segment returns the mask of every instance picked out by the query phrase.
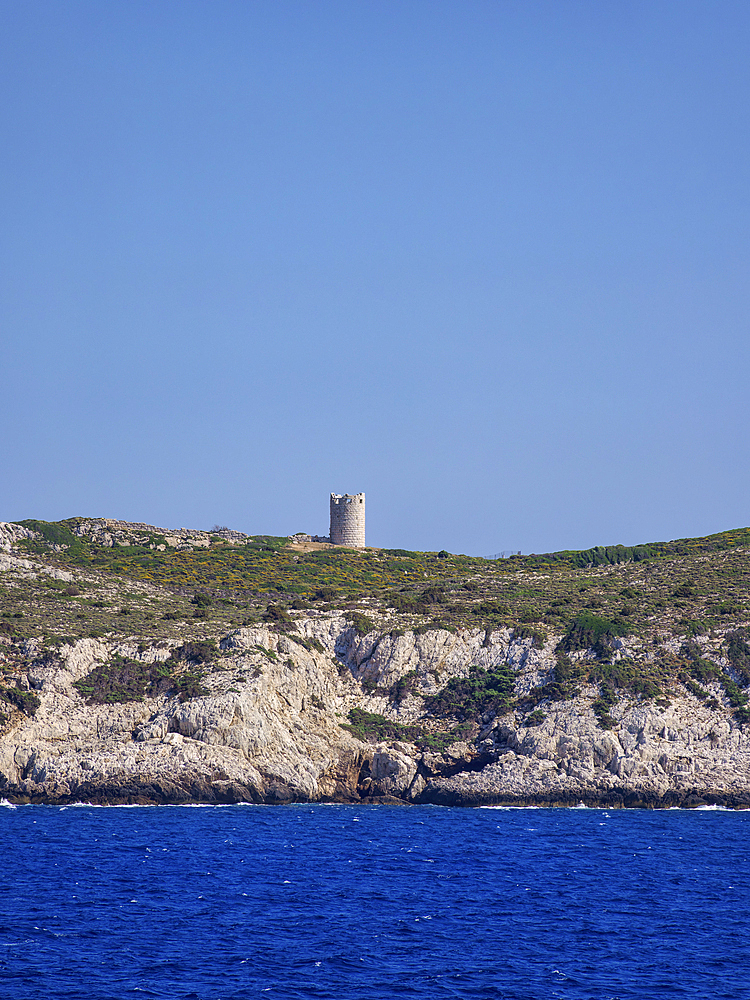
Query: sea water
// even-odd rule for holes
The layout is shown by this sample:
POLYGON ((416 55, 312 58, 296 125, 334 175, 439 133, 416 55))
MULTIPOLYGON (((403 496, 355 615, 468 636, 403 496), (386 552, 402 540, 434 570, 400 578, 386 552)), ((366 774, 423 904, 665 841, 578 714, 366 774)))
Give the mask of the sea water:
POLYGON ((509 999, 750 998, 750 813, 723 811, 628 811, 299 805, 282 807, 6 807, 0 809, 0 996, 11 998, 189 998, 195 1000, 222 998, 504 998, 509 999))

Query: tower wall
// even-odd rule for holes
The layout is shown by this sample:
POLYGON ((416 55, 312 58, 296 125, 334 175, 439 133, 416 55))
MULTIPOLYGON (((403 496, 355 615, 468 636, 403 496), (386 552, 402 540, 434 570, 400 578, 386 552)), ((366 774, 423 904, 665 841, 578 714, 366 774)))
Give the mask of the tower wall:
POLYGON ((347 495, 339 495, 332 493, 330 497, 330 541, 334 544, 361 548, 365 548, 365 494, 347 495))

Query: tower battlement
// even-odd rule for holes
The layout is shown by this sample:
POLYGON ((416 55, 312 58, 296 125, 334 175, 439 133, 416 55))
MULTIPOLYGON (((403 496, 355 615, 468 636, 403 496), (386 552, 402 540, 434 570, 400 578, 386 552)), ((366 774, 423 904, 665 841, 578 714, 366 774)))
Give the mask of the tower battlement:
POLYGON ((363 548, 365 547, 365 494, 347 495, 330 494, 330 540, 332 544, 363 548))

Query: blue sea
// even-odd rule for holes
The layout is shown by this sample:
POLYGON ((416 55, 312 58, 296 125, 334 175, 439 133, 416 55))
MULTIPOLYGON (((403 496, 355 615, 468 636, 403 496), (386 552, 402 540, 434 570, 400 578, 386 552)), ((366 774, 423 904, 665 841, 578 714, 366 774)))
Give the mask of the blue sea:
POLYGON ((301 805, 280 807, 0 807, 0 996, 11 998, 113 998, 209 1000, 216 998, 501 998, 505 999, 750 998, 750 811, 630 811, 301 805))

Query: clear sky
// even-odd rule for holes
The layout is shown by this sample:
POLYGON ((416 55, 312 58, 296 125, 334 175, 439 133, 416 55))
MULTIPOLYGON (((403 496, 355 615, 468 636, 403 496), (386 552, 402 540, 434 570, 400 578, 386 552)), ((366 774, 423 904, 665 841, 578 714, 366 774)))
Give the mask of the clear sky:
POLYGON ((536 552, 705 534, 750 523, 749 401, 750 349, 750 5, 746 1, 456 0, 150 0, 0 0, 0 520, 100 515, 173 527, 224 524, 249 533, 328 532, 328 493, 366 491, 369 544, 486 555, 505 550, 536 552))

